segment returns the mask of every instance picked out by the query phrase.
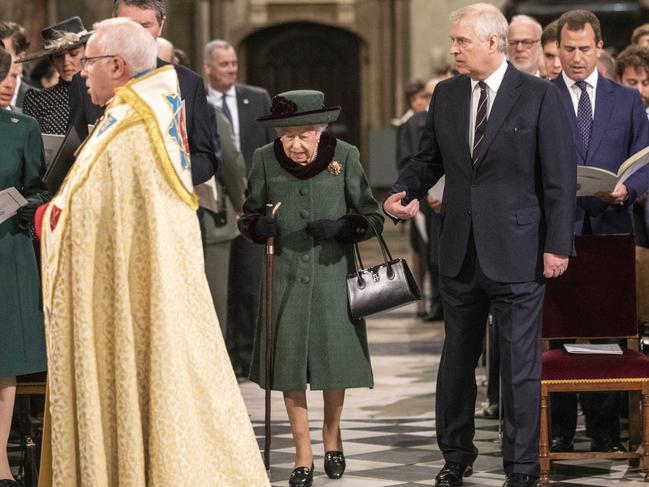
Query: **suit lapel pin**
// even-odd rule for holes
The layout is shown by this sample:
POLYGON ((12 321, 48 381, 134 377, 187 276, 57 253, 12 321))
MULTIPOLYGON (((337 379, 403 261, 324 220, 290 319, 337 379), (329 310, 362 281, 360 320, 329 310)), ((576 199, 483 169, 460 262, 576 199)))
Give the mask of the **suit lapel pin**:
POLYGON ((12 123, 18 123, 19 121, 20 120, 14 117, 13 117, 10 119, 12 123))
POLYGON ((246 98, 245 97, 242 101, 245 105, 249 104, 249 100, 246 98))

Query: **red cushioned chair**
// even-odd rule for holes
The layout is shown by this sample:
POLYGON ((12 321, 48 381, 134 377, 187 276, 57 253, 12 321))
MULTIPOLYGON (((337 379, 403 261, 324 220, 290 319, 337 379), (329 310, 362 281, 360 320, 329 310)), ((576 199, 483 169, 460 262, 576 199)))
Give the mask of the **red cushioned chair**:
POLYGON ((560 278, 549 280, 546 288, 543 323, 544 350, 542 364, 539 459, 541 470, 540 485, 548 485, 551 461, 593 458, 596 459, 629 459, 631 464, 637 464, 642 457, 645 482, 649 482, 649 357, 638 352, 638 332, 635 279, 635 245, 632 235, 608 235, 604 236, 578 236, 575 241, 577 255, 570 258, 568 269, 560 278), (629 451, 616 453, 584 452, 554 453, 550 451, 551 437, 549 414, 549 394, 555 392, 598 392, 603 391, 629 391, 629 451), (590 354, 586 355, 569 354, 563 348, 549 350, 549 340, 573 340, 611 338, 627 341, 623 355, 590 354), (642 438, 643 453, 637 453, 642 438))

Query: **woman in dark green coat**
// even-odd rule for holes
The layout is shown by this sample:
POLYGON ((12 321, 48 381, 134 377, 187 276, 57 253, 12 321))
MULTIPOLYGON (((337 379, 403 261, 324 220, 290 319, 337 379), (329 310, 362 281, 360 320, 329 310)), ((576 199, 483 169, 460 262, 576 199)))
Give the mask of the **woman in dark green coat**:
POLYGON ((11 475, 7 455, 7 443, 11 424, 16 388, 15 376, 44 371, 46 366, 43 317, 41 310, 41 292, 34 251, 29 233, 34 209, 41 201, 41 195, 45 190, 41 180, 44 170, 42 142, 38 124, 35 119, 6 110, 16 86, 16 77, 9 73, 12 58, 4 49, 0 49, 0 145, 2 149, 0 160, 0 190, 14 187, 30 202, 29 207, 0 224, 0 326, 0 487, 18 486, 11 475))
MULTIPOLYGON (((283 391, 296 449, 295 468, 289 481, 290 486, 310 486, 313 478, 313 464, 305 389, 308 383, 312 390, 323 390, 325 416, 323 430, 325 452, 325 470, 330 478, 341 478, 345 467, 340 428, 340 420, 346 388, 373 387, 373 382, 364 321, 351 319, 346 292, 346 277, 353 270, 352 243, 370 237, 383 229, 383 219, 364 174, 356 147, 335 138, 324 129, 337 118, 341 107, 324 107, 324 94, 316 91, 298 90, 274 96, 270 115, 257 119, 260 123, 278 128, 279 139, 255 151, 249 181, 249 194, 240 223, 241 233, 254 242, 263 243, 266 237, 275 236, 273 290, 273 320, 276 338, 273 358, 272 389, 283 391), (274 219, 264 215, 266 203, 282 203, 274 219)), ((265 338, 263 333, 265 310, 262 305, 249 377, 265 389, 265 338)))

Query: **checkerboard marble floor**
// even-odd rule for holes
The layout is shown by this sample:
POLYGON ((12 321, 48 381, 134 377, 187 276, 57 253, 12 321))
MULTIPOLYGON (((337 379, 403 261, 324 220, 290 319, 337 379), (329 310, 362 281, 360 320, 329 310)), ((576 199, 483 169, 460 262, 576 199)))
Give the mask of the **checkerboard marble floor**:
MULTIPOLYGON (((444 463, 435 441, 435 426, 434 415, 436 374, 443 341, 443 322, 425 323, 415 318, 415 309, 414 305, 374 316, 366 322, 375 382, 374 389, 348 389, 343 414, 342 433, 348 469, 341 480, 329 480, 324 473, 321 431, 323 414, 321 393, 307 392, 314 450, 315 474, 314 486, 357 487, 384 487, 433 486, 435 476, 444 463)), ((552 486, 601 486, 622 485, 626 487, 645 486, 640 471, 623 462, 600 461, 596 462, 562 462, 553 464, 552 486)), ((480 453, 474 465, 475 474, 464 481, 465 486, 501 486, 504 480, 499 442, 498 421, 483 419, 480 414, 485 398, 485 368, 477 370, 478 396, 476 407, 476 445, 480 453)), ((272 395, 272 445, 270 478, 273 486, 288 486, 287 480, 292 469, 294 449, 281 393, 275 391, 272 395)), ((240 385, 262 449, 263 445, 264 392, 255 384, 243 381, 240 385)), ((386 231, 392 255, 407 256, 407 234, 400 234, 392 225, 386 225, 386 231)), ((364 260, 378 262, 379 253, 365 241, 361 250, 364 260)), ((575 445, 577 449, 588 449, 589 443, 580 426, 575 445)))

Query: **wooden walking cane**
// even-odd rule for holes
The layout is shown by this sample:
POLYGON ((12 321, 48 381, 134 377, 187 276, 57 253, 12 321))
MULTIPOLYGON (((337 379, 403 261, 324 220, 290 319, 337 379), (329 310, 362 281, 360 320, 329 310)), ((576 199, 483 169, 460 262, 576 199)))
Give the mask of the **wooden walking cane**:
MULTIPOLYGON (((265 269, 266 273, 265 280, 265 308, 266 312, 265 319, 265 335, 266 339, 265 356, 265 386, 265 433, 264 462, 266 470, 270 470, 271 421, 271 393, 274 346, 274 336, 272 312, 273 288, 273 270, 274 236, 266 237, 265 248, 265 269)), ((280 201, 273 207, 272 203, 266 203, 266 216, 274 218, 277 211, 281 205, 280 201)))

